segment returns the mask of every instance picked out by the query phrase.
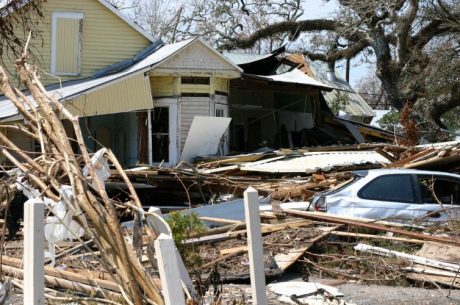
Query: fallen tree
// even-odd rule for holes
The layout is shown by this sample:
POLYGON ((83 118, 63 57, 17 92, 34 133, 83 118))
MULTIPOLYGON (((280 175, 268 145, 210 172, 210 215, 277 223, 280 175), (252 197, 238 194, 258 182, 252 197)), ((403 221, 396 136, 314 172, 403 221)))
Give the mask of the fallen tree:
MULTIPOLYGON (((0 67, 0 92, 12 101, 26 121, 25 125, 20 128, 25 137, 31 137, 39 143, 42 151, 38 158, 33 158, 21 150, 0 131, 0 139, 4 144, 1 151, 11 163, 19 169, 28 179, 31 185, 39 191, 41 196, 57 202, 63 200, 74 214, 75 221, 85 229, 100 251, 102 264, 114 281, 119 286, 123 296, 129 304, 143 304, 147 302, 160 305, 164 303, 160 292, 149 273, 144 268, 131 245, 126 242, 120 227, 115 205, 122 205, 139 215, 145 221, 141 204, 131 184, 114 155, 109 151, 104 155, 115 167, 128 186, 129 194, 129 202, 116 202, 108 196, 102 181, 97 175, 99 163, 93 163, 84 142, 78 117, 73 115, 53 96, 46 91, 39 79, 36 68, 28 63, 29 59, 26 48, 22 56, 15 64, 18 76, 30 93, 30 97, 11 85, 5 70, 0 67), (62 118, 71 121, 75 140, 69 139, 62 123, 62 118), (73 195, 69 201, 61 189, 63 185, 69 185, 73 195), (73 151, 71 141, 76 141, 79 151, 73 151)), ((147 226, 147 231, 152 241, 157 235, 154 229, 147 226)))

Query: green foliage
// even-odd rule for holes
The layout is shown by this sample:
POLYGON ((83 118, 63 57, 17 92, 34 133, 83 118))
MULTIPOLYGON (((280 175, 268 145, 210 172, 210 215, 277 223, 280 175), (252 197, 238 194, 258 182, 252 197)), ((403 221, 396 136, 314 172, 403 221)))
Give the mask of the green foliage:
POLYGON ((201 258, 199 254, 195 250, 194 245, 189 245, 183 244, 183 240, 184 241, 193 237, 199 237, 205 232, 206 228, 205 226, 198 217, 197 213, 192 213, 170 212, 167 222, 172 231, 174 241, 183 259, 185 264, 190 267, 197 267, 201 265, 201 258))
POLYGON ((334 98, 330 106, 330 107, 332 111, 336 116, 338 115, 340 110, 345 110, 345 108, 349 103, 349 96, 347 92, 336 90, 334 98))
POLYGON ((460 129, 460 109, 457 107, 445 113, 442 117, 442 122, 450 129, 448 130, 456 131, 460 129))
POLYGON ((382 118, 377 121, 381 128, 389 131, 392 132, 397 131, 395 132, 400 133, 402 132, 402 128, 399 122, 400 122, 400 116, 399 112, 393 109, 389 111, 391 112, 386 113, 382 118))

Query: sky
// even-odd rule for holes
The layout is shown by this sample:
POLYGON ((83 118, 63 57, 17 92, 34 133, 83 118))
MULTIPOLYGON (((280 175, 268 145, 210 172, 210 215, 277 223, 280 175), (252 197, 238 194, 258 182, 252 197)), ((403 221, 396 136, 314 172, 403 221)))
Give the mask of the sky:
MULTIPOLYGON (((323 0, 304 0, 304 13, 301 19, 309 19, 328 18, 332 18, 339 6, 337 0, 331 0, 327 1, 323 0)), ((355 87, 357 83, 371 71, 375 70, 372 64, 364 63, 363 57, 359 57, 352 60, 351 64, 350 77, 350 81, 351 85, 355 87)), ((336 68, 336 72, 345 77, 345 62, 341 62, 337 62, 336 68)), ((178 6, 186 0, 170 0, 171 2, 175 2, 178 6)), ((125 1, 125 5, 129 6, 129 1, 125 1)), ((142 0, 145 1, 156 1, 154 0, 142 0)))
MULTIPOLYGON (((304 14, 302 18, 305 19, 332 18, 333 14, 338 8, 338 2, 335 0, 326 1, 320 0, 305 0, 305 10, 304 14)), ((370 72, 375 70, 374 65, 367 63, 363 63, 364 58, 360 56, 351 61, 350 79, 350 83, 354 88, 358 82, 370 72)), ((336 67, 336 71, 340 74, 345 78, 345 62, 343 61, 337 63, 336 67)))

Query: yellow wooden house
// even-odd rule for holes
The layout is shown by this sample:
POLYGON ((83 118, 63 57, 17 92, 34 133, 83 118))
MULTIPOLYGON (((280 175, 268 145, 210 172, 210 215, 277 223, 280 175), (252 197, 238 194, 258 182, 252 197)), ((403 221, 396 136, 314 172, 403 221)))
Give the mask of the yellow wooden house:
MULTIPOLYGON (((37 30, 31 43, 35 63, 41 72, 42 79, 50 93, 54 94, 72 112, 80 116, 87 146, 94 151, 101 145, 111 148, 124 165, 131 166, 140 163, 154 164, 161 162, 172 165, 177 163, 194 116, 228 116, 229 80, 241 77, 242 70, 200 39, 193 39, 168 45, 153 37, 123 15, 105 0, 49 0, 44 3, 44 18, 37 21, 37 30)), ((9 124, 23 120, 15 106, 4 97, 0 97, 0 124, 9 124)), ((35 143, 20 133, 8 130, 8 137, 24 150, 32 152, 38 150, 35 143)), ((8 71, 13 71, 13 63, 7 65, 8 71)))

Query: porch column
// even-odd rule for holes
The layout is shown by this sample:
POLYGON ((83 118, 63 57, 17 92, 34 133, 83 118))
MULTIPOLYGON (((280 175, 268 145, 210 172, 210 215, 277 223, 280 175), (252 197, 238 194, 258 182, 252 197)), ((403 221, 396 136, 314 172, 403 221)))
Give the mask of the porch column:
POLYGON ((150 110, 148 110, 147 121, 148 119, 148 136, 147 134, 148 139, 147 143, 148 147, 147 152, 148 150, 148 161, 149 165, 152 165, 153 163, 153 159, 152 140, 152 122, 151 117, 152 111, 150 110))

